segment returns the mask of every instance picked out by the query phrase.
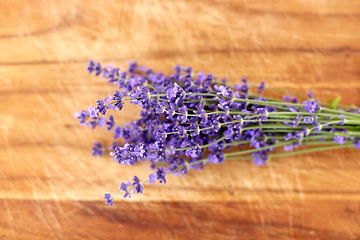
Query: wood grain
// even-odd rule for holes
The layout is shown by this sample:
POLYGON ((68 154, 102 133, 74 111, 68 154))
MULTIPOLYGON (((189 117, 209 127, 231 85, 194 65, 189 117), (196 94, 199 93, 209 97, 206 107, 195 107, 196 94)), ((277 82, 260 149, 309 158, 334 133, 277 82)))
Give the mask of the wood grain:
MULTIPOLYGON (((102 198, 105 192, 117 192, 118 185, 136 175, 145 179, 151 172, 146 162, 133 167, 119 166, 108 157, 96 158, 91 156, 91 146, 94 141, 111 144, 112 133, 96 129, 92 131, 77 124, 72 114, 89 106, 115 90, 102 79, 87 75, 86 69, 89 59, 126 68, 126 61, 135 60, 156 70, 170 73, 174 64, 191 65, 197 71, 210 72, 233 83, 244 77, 256 84, 263 80, 270 86, 305 92, 311 90, 320 99, 334 98, 341 94, 343 103, 360 106, 360 8, 360 1, 261 0, 247 1, 224 0, 134 1, 79 1, 75 0, 57 1, 4 1, 0 2, 0 132, 0 239, 360 239, 360 160, 358 151, 331 151, 294 157, 290 159, 274 159, 266 166, 260 168, 247 161, 228 161, 218 166, 208 166, 201 172, 190 172, 188 176, 181 178, 170 176, 166 185, 146 186, 143 194, 128 200, 117 198, 112 208, 105 205, 102 198)), ((127 106, 115 118, 124 124, 138 114, 138 109, 127 106)))

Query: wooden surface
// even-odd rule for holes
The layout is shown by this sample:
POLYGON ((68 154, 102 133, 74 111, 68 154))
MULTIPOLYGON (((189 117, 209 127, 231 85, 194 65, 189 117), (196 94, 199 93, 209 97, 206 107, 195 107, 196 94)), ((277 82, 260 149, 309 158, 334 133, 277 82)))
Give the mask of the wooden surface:
MULTIPOLYGON (((340 150, 273 160, 266 166, 260 168, 246 161, 229 161, 217 166, 208 166, 201 172, 191 172, 185 177, 170 176, 166 185, 145 186, 144 193, 129 200, 117 198, 112 208, 104 204, 103 193, 108 192, 116 193, 120 183, 131 179, 135 174, 144 179, 150 172, 148 164, 139 164, 133 167, 119 166, 108 157, 96 158, 91 156, 92 143, 98 141, 108 145, 111 141, 112 133, 97 129, 93 131, 77 124, 72 113, 86 108, 115 90, 101 78, 87 75, 86 68, 90 59, 106 64, 115 64, 124 69, 128 60, 135 60, 156 70, 168 73, 175 64, 190 65, 197 71, 210 72, 219 77, 227 77, 233 84, 243 77, 256 84, 264 79, 268 85, 304 92, 311 89, 317 98, 324 100, 342 95, 342 103, 360 105, 360 0, 325 1, 303 0, 238 0, 114 1, 49 1, 1 0, 0 5, 0 200, 0 239, 343 239, 360 239, 360 152, 340 150)), ((116 118, 124 124, 137 115, 137 110, 128 105, 116 118)))

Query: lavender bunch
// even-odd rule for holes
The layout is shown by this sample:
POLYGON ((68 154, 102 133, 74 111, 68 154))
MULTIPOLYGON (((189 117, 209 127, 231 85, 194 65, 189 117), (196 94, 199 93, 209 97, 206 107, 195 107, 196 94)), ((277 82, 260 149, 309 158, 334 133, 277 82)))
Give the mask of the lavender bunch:
MULTIPOLYGON (((118 86, 119 90, 116 90, 107 97, 96 101, 96 105, 75 114, 82 125, 89 126, 93 129, 98 126, 114 131, 114 139, 124 138, 125 144, 121 146, 115 142, 110 146, 104 148, 101 143, 95 143, 92 154, 102 156, 106 150, 110 150, 110 155, 120 164, 133 165, 140 161, 150 160, 152 172, 146 180, 142 181, 136 176, 130 181, 122 183, 119 188, 126 198, 135 193, 142 193, 144 184, 166 183, 167 174, 186 175, 190 169, 203 169, 206 164, 221 164, 226 159, 252 159, 253 163, 259 166, 266 164, 270 157, 290 156, 296 154, 349 147, 360 148, 360 111, 356 108, 345 106, 346 110, 337 109, 340 97, 331 102, 330 106, 326 107, 326 103, 318 102, 310 92, 305 96, 295 93, 291 94, 307 99, 301 103, 294 97, 287 95, 280 100, 265 97, 261 94, 265 89, 285 92, 281 89, 265 88, 264 81, 258 86, 249 85, 246 79, 242 79, 240 84, 232 86, 224 79, 220 80, 210 74, 193 73, 191 66, 187 68, 175 66, 173 75, 167 76, 142 66, 138 66, 136 62, 130 64, 127 72, 114 67, 103 67, 98 63, 91 61, 87 69, 89 73, 95 72, 96 76, 101 75, 110 83, 118 86), (109 111, 122 110, 126 101, 140 106, 142 110, 139 118, 124 125, 119 125, 114 122, 113 116, 103 117, 109 111), (282 153, 271 153, 277 148, 282 148, 286 151, 282 153), (257 94, 250 92, 249 88, 256 88, 257 94)), ((106 203, 112 206, 114 195, 105 194, 106 203)))

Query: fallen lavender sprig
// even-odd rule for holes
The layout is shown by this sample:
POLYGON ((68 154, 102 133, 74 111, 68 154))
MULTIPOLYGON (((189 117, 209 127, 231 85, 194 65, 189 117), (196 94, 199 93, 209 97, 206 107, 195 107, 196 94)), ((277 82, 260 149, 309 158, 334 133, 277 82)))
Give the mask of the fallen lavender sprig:
MULTIPOLYGON (((220 164, 226 159, 252 159, 257 166, 265 165, 270 157, 279 157, 311 152, 350 147, 360 149, 360 113, 358 108, 338 105, 340 98, 335 99, 327 108, 325 103, 319 103, 310 92, 305 96, 295 93, 291 93, 307 99, 300 104, 295 96, 285 95, 282 100, 272 99, 261 95, 264 89, 286 92, 286 90, 266 88, 264 81, 257 87, 257 94, 250 93, 249 89, 254 86, 248 84, 246 79, 242 79, 240 84, 233 86, 228 84, 225 79, 219 80, 210 74, 199 73, 195 75, 190 67, 186 68, 175 66, 173 75, 167 76, 130 62, 128 72, 121 72, 119 68, 104 67, 91 61, 87 69, 89 73, 95 72, 96 77, 101 74, 110 83, 118 85, 119 89, 104 99, 96 101, 96 108, 92 105, 86 110, 75 114, 82 125, 90 126, 94 129, 98 125, 114 132, 114 139, 124 138, 126 143, 122 146, 115 142, 107 148, 97 142, 93 148, 93 155, 103 156, 105 149, 110 150, 110 154, 119 164, 133 165, 139 161, 150 160, 153 171, 145 181, 140 181, 136 175, 131 182, 122 183, 119 188, 126 198, 135 193, 142 193, 144 183, 166 183, 167 174, 186 175, 190 169, 202 169, 206 163, 213 164, 220 164), (122 110, 126 100, 143 108, 139 119, 122 126, 115 124, 113 116, 103 117, 109 110, 122 110), (229 152, 228 150, 249 144, 250 148, 229 152), (284 148, 284 153, 270 153, 278 148, 284 148), (347 107, 346 111, 337 108, 338 106, 347 107), (301 150, 294 150, 305 147, 301 150)), ((104 196, 106 203, 112 206, 114 196, 108 193, 104 196)))

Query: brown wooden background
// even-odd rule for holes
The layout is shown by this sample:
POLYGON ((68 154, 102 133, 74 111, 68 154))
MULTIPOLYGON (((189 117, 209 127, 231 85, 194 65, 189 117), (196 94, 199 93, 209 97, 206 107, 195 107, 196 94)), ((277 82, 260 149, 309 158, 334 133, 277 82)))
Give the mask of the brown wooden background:
MULTIPOLYGON (((74 113, 105 97, 116 89, 103 80, 87 74, 86 69, 89 60, 93 59, 104 64, 115 64, 124 69, 128 60, 135 60, 156 70, 169 73, 176 63, 227 78, 234 83, 244 76, 257 85, 263 79, 268 85, 304 92, 311 89, 319 100, 342 95, 342 103, 360 105, 360 1, 354 0, 250 0, 237 1, 233 0, 177 0, 79 1, 1 0, 0 5, 0 231, 0 239, 360 239, 360 152, 340 150, 273 160, 265 167, 259 168, 250 162, 230 161, 218 166, 208 166, 201 172, 193 172, 182 178, 170 176, 166 185, 145 186, 144 195, 138 195, 129 200, 117 198, 112 209, 103 203, 103 192, 116 193, 120 183, 131 179, 135 174, 144 179, 151 171, 146 163, 132 167, 119 166, 108 157, 96 158, 91 156, 92 143, 99 140, 105 144, 111 143, 112 133, 104 133, 103 129, 90 130, 77 124, 74 113)), ((136 116, 137 110, 128 105, 116 118, 125 123, 136 116)))

